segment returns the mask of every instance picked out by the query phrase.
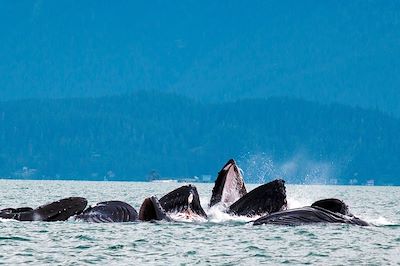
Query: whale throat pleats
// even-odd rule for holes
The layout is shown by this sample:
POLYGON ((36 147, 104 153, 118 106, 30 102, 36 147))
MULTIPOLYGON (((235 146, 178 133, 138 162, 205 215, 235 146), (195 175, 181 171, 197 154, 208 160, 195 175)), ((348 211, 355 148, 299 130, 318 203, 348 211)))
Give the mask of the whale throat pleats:
POLYGON ((94 206, 87 209, 81 214, 77 215, 75 219, 88 222, 99 223, 124 222, 133 222, 138 220, 138 214, 136 210, 132 206, 127 203, 120 201, 107 201, 98 203, 94 206))

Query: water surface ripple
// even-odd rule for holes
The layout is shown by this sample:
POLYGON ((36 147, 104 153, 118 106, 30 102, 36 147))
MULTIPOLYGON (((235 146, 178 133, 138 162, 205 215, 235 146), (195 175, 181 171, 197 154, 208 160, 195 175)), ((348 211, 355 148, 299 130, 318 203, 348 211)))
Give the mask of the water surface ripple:
MULTIPOLYGON (((329 197, 339 197, 348 203, 353 213, 377 226, 361 227, 346 225, 313 225, 293 227, 267 225, 256 227, 246 223, 246 219, 228 217, 222 213, 211 212, 210 222, 188 223, 169 223, 165 222, 149 223, 93 224, 69 221, 49 223, 0 220, 0 264, 43 264, 66 265, 107 264, 147 264, 156 265, 177 264, 250 265, 258 263, 299 265, 304 264, 333 265, 400 265, 400 212, 399 208, 400 188, 396 187, 317 186, 303 186, 287 185, 287 191, 290 208, 307 205, 318 199, 329 197)), ((158 184, 151 183, 56 181, 20 181, 0 180, 0 208, 26 206, 36 206, 68 196, 85 196, 91 204, 106 200, 122 200, 131 204, 138 210, 143 199, 151 195, 161 196, 180 185, 176 183, 158 184)), ((207 210, 207 204, 211 194, 212 184, 197 184, 203 205, 207 210)))

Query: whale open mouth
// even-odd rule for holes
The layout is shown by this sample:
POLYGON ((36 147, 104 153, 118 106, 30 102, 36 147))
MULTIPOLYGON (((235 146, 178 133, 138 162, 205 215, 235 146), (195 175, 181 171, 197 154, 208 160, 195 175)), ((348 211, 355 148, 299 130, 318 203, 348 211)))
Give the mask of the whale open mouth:
POLYGON ((161 198, 159 202, 162 207, 169 215, 174 214, 179 214, 184 217, 190 218, 196 216, 206 218, 207 215, 201 205, 199 195, 195 186, 189 185, 185 185, 170 192, 161 198))
POLYGON ((236 163, 233 159, 230 159, 224 166, 218 174, 218 176, 215 182, 215 185, 212 192, 212 196, 210 202, 210 207, 218 203, 222 203, 225 207, 229 207, 233 203, 246 194, 247 192, 241 172, 236 163))

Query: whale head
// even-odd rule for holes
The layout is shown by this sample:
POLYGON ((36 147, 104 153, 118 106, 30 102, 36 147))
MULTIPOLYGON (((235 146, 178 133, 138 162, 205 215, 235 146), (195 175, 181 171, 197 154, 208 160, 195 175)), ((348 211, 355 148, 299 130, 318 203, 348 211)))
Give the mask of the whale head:
POLYGON ((225 207, 229 207, 229 206, 247 193, 243 178, 241 171, 234 160, 230 159, 222 168, 219 172, 214 187, 212 191, 212 196, 210 202, 210 207, 218 203, 222 203, 225 207))
POLYGON ((281 211, 287 208, 286 189, 285 185, 285 181, 281 179, 277 179, 267 183, 259 186, 248 193, 232 204, 229 208, 228 212, 240 216, 246 216, 250 217, 260 215, 270 214, 276 212, 281 211))
POLYGON ((172 191, 160 198, 159 202, 163 209, 169 214, 178 214, 176 213, 182 214, 189 219, 193 218, 195 216, 206 218, 207 215, 201 205, 200 199, 199 195, 195 186, 188 184, 190 185, 185 185, 178 188, 172 191))
POLYGON ((68 197, 70 198, 65 198, 51 203, 40 206, 32 211, 32 215, 25 215, 25 213, 30 214, 25 212, 21 214, 21 219, 24 219, 36 221, 64 221, 71 217, 75 215, 81 214, 85 209, 87 205, 87 199, 80 197, 68 197))
POLYGON ((157 197, 153 196, 152 197, 146 198, 142 204, 140 208, 139 215, 139 220, 144 221, 151 221, 162 220, 171 221, 170 217, 168 216, 163 208, 160 203, 157 197))
POLYGON ((348 205, 346 204, 341 200, 334 198, 327 198, 329 199, 325 199, 319 200, 315 202, 310 206, 313 207, 318 207, 337 213, 344 215, 352 216, 353 215, 349 212, 348 205))

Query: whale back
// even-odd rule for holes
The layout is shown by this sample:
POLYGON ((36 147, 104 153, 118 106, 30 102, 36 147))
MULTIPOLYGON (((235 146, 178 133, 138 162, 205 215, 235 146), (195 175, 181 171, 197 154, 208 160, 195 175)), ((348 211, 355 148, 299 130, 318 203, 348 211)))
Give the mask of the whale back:
POLYGON ((222 168, 219 172, 213 189, 212 194, 209 205, 210 207, 220 202, 228 207, 237 200, 245 195, 247 192, 244 182, 243 177, 240 170, 233 159, 230 159, 222 168))
POLYGON ((86 198, 76 197, 70 197, 68 198, 62 199, 51 203, 40 206, 38 208, 34 209, 27 207, 12 209, 14 208, 8 208, 0 211, 0 218, 13 219, 21 221, 64 221, 73 216, 82 212, 86 208, 87 202, 86 198))
POLYGON ((127 203, 120 201, 107 201, 98 203, 94 206, 87 209, 81 214, 76 216, 74 219, 87 222, 98 223, 126 222, 132 222, 137 221, 138 217, 138 213, 132 206, 127 203))
POLYGON ((294 226, 299 225, 319 223, 341 223, 365 226, 369 225, 368 223, 356 217, 352 217, 332 212, 328 210, 318 207, 301 207, 303 208, 291 209, 278 212, 268 215, 266 215, 254 221, 253 225, 269 224, 282 225, 290 225, 294 226))
POLYGON ((10 214, 22 212, 26 212, 33 211, 34 209, 30 207, 21 207, 19 208, 8 208, 0 210, 0 213, 10 213, 10 214))
POLYGON ((0 218, 7 219, 16 219, 16 218, 18 215, 18 213, 30 213, 30 214, 33 220, 33 211, 34 209, 30 207, 22 207, 20 208, 7 208, 0 210, 0 218))
POLYGON ((140 208, 139 213, 139 220, 144 221, 164 220, 171 221, 170 217, 168 216, 157 198, 157 197, 153 196, 152 197, 146 198, 143 202, 140 208))
POLYGON ((279 179, 260 186, 254 189, 245 195, 230 206, 228 211, 236 215, 243 216, 249 216, 262 215, 268 213, 272 213, 280 211, 286 209, 287 205, 285 184, 284 180, 279 179))
POLYGON ((189 214, 193 213, 198 215, 202 217, 207 217, 205 212, 201 205, 199 195, 195 186, 189 185, 185 185, 174 190, 162 197, 159 201, 161 205, 166 212, 178 212, 189 213, 189 214))
POLYGON ((82 212, 86 208, 87 204, 87 199, 80 197, 71 197, 56 201, 52 203, 41 206, 35 209, 34 212, 35 220, 38 220, 38 216, 40 217, 39 220, 44 221, 64 221, 73 216, 82 212))

